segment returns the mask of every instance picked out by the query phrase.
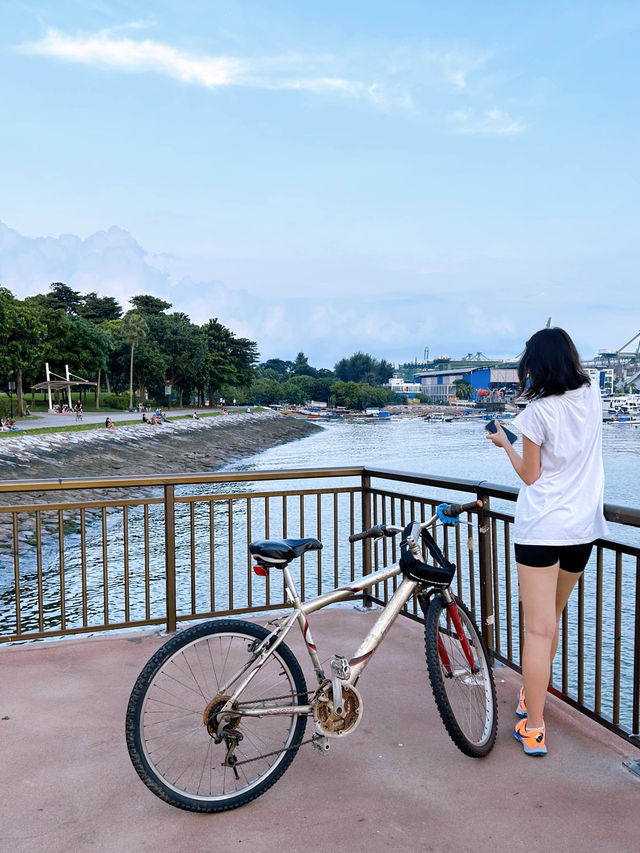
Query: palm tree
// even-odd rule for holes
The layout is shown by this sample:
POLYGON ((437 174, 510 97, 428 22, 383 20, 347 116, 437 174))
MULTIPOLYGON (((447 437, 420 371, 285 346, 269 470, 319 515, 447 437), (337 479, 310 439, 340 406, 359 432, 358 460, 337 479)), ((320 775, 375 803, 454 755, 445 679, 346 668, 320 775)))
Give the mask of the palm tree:
POLYGON ((122 321, 121 331, 123 339, 131 345, 130 362, 129 410, 133 410, 133 370, 134 350, 136 345, 141 339, 146 337, 148 332, 148 326, 143 316, 138 311, 129 311, 124 317, 122 321))

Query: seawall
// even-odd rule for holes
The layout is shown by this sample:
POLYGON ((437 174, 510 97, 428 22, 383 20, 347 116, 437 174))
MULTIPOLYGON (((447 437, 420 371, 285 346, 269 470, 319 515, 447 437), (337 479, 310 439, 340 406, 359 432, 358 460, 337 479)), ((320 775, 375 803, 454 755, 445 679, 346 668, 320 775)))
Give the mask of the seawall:
POLYGON ((117 476, 212 471, 233 460, 279 444, 304 437, 321 428, 316 424, 265 411, 257 413, 245 413, 171 421, 155 426, 141 424, 118 426, 114 430, 103 428, 82 432, 64 432, 34 435, 24 433, 0 440, 0 480, 117 476))

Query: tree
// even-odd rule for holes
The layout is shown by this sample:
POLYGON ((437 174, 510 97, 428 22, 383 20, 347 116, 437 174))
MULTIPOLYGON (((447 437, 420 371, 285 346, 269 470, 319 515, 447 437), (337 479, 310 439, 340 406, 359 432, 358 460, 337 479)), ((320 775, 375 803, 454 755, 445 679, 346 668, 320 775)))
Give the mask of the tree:
POLYGON ((345 382, 363 382, 374 385, 380 385, 387 382, 393 372, 393 366, 384 360, 380 361, 365 353, 358 352, 350 357, 341 359, 335 366, 335 374, 336 378, 345 382))
POLYGON ((129 311, 124 317, 122 321, 121 332, 123 339, 131 346, 130 357, 129 398, 129 409, 133 410, 133 370, 134 352, 136 344, 143 338, 147 336, 148 330, 148 325, 141 313, 134 311, 129 311))
POLYGON ((151 295, 138 295, 131 298, 129 302, 134 306, 134 310, 144 315, 157 315, 162 313, 172 307, 171 304, 151 295))
POLYGON ((18 409, 18 416, 24 415, 23 396, 23 371, 34 371, 34 365, 41 356, 46 332, 46 327, 41 323, 34 307, 17 301, 8 289, 0 287, 0 377, 7 377, 11 374, 15 375, 18 409))
POLYGON ((456 389, 456 396, 461 400, 468 400, 472 397, 474 390, 473 386, 465 379, 456 379, 453 383, 456 389))
POLYGON ((118 320, 122 315, 122 308, 114 297, 100 297, 94 291, 85 295, 82 300, 82 303, 78 310, 78 315, 96 325, 111 320, 118 320))
POLYGON ((306 375, 313 376, 317 376, 317 371, 308 364, 308 360, 303 352, 299 352, 295 360, 293 370, 294 376, 306 375))
POLYGON ((279 374, 280 376, 285 377, 292 374, 294 370, 294 362, 289 361, 285 361, 281 359, 269 359, 258 366, 258 370, 272 370, 279 374))
POLYGON ((254 377, 254 365, 257 360, 257 348, 255 342, 242 338, 238 338, 215 318, 209 320, 201 329, 206 345, 206 367, 203 378, 203 390, 207 391, 210 398, 225 385, 244 386, 250 385, 254 377))
POLYGON ((77 315, 82 305, 82 298, 79 292, 73 290, 67 285, 61 282, 55 282, 50 285, 50 293, 44 297, 49 307, 63 311, 68 315, 77 315))

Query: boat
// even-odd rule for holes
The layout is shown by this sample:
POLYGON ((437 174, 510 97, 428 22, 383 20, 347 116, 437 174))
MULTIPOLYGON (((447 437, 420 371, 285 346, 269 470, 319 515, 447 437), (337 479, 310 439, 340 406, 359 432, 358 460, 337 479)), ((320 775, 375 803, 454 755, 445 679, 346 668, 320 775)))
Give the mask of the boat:
POLYGON ((604 422, 612 425, 633 424, 640 425, 640 416, 632 415, 627 415, 619 414, 621 415, 616 415, 610 418, 604 418, 604 422))

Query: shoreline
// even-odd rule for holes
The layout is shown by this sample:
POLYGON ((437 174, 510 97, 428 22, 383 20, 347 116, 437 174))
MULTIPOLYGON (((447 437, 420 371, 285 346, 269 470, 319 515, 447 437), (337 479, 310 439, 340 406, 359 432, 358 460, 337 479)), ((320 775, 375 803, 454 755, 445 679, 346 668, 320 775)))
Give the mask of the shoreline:
POLYGON ((26 432, 0 441, 0 483, 12 480, 93 477, 212 471, 233 460, 285 442, 304 437, 321 428, 313 422, 291 419, 269 411, 257 413, 241 413, 213 418, 189 419, 173 421, 154 426, 135 424, 119 426, 114 430, 104 428, 82 432, 59 432, 31 436, 26 432))

